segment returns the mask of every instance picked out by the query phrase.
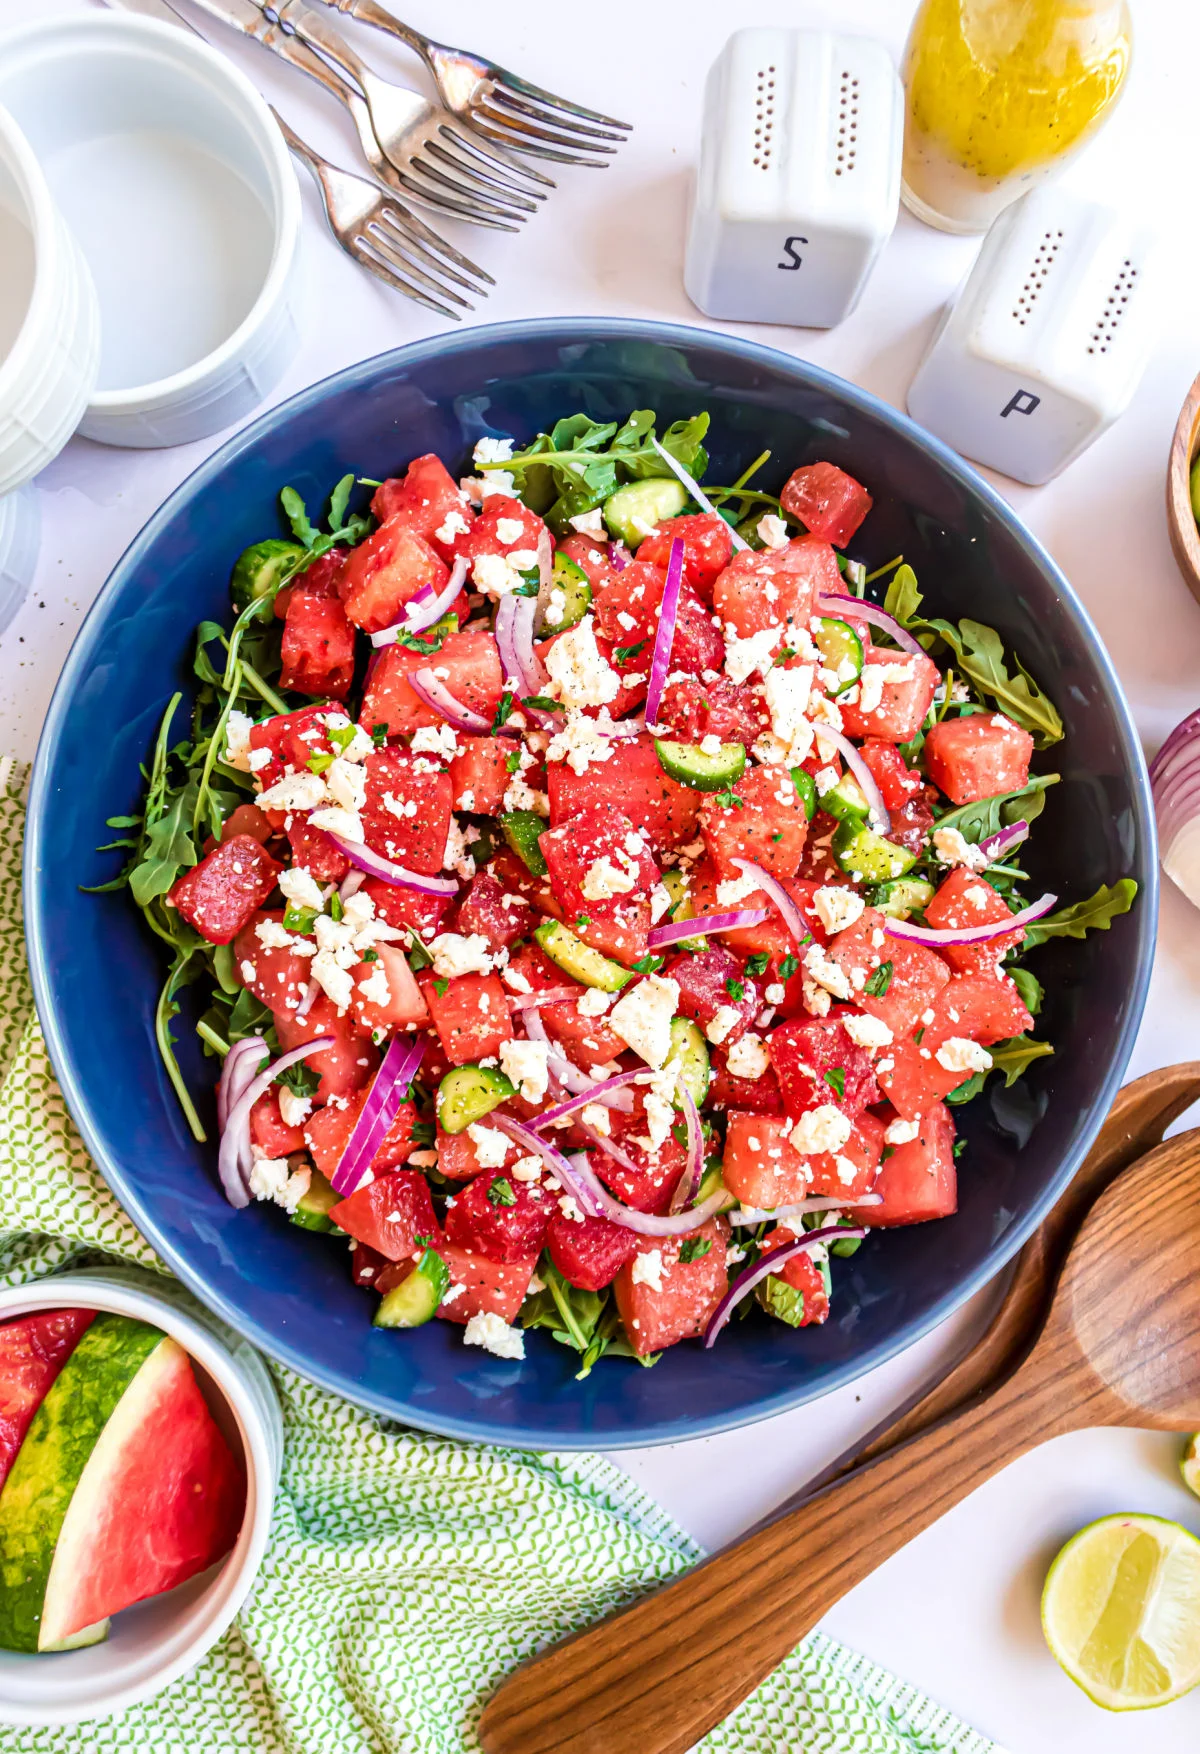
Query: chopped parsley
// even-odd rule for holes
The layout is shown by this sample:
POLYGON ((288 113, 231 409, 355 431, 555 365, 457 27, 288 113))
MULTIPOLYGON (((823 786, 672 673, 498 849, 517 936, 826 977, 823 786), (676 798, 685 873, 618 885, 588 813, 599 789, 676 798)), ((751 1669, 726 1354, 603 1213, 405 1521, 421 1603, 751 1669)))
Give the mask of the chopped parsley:
POLYGON ((742 1001, 745 996, 745 986, 743 981, 731 977, 724 982, 728 994, 736 1003, 742 1001))
POLYGON ((438 997, 443 997, 448 988, 449 982, 448 978, 435 978, 433 985, 435 992, 438 997))
POLYGON ((590 923, 590 916, 581 914, 576 917, 575 924, 576 931, 587 927, 590 923))
POLYGON ((643 650, 648 642, 646 638, 634 644, 627 646, 615 646, 613 655, 617 663, 622 665, 635 659, 643 650))
POLYGON ((844 1098, 845 1090, 845 1068, 840 1066, 824 1070, 823 1079, 840 1101, 844 1098))
POLYGON ((709 1253, 712 1247, 711 1237, 692 1237, 686 1239, 680 1246, 678 1258, 681 1264, 689 1264, 694 1261, 702 1258, 709 1253))
POLYGON ((884 997, 888 992, 894 971, 894 963, 889 960, 881 963, 866 981, 863 990, 865 994, 874 997, 884 997))
POLYGON ((388 723, 382 722, 372 725, 370 735, 376 748, 382 748, 386 742, 388 731, 388 723))
POLYGON ((490 730, 493 735, 506 723, 514 708, 515 698, 511 691, 505 690, 500 699, 490 730))
POLYGON ((339 754, 344 754, 356 735, 358 727, 352 724, 342 727, 327 728, 327 734, 330 742, 339 754))
POLYGON ((316 752, 307 759, 306 766, 313 773, 319 775, 325 772, 331 765, 335 757, 331 752, 316 752))
POLYGON ((362 952, 362 961, 365 963, 373 963, 379 961, 379 955, 377 950, 373 949, 368 949, 362 952))
POLYGON ((745 972, 748 976, 755 977, 763 975, 766 971, 769 963, 769 953, 753 953, 746 958, 745 972))
POLYGON ((330 916, 335 922, 339 922, 343 919, 344 913, 343 905, 339 893, 335 891, 330 899, 330 916))
POLYGON ((632 972, 643 974, 649 974, 655 972, 664 965, 665 958, 651 954, 640 959, 632 965, 632 972))
POLYGON ((294 903, 290 903, 283 916, 282 924, 284 929, 302 935, 311 935, 318 910, 296 906, 294 903))
POLYGON ((505 759, 505 766, 506 770, 510 775, 515 773, 519 770, 521 763, 521 753, 520 749, 514 749, 505 759))
POLYGON ((546 695, 535 695, 522 699, 522 705, 533 710, 559 712, 565 711, 561 702, 546 695))
POLYGON ((296 1062, 276 1078, 275 1082, 284 1086, 297 1096, 310 1097, 315 1095, 320 1082, 320 1074, 303 1062, 296 1062))
POLYGON ((790 954, 782 958, 779 965, 779 974, 782 981, 786 982, 795 974, 799 966, 798 959, 790 954))
POLYGON ((488 1186, 487 1197, 492 1206, 503 1207, 513 1207, 516 1203, 516 1196, 510 1181, 504 1177, 498 1177, 488 1186))
POLYGON ((965 1150, 967 1143, 966 1139, 958 1139, 953 1146, 953 1157, 957 1160, 965 1150))
POLYGON ((714 800, 718 805, 728 809, 735 809, 744 807, 744 800, 730 788, 723 791, 719 791, 713 794, 714 800))

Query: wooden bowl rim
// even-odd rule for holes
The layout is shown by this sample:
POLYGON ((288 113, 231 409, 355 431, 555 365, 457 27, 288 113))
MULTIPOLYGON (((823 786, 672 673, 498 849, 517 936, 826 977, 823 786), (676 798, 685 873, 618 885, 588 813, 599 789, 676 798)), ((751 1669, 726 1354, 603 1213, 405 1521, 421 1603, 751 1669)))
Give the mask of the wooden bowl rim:
POLYGON ((1173 551, 1180 570, 1190 590, 1200 601, 1200 531, 1191 504, 1190 471, 1200 445, 1200 373, 1191 386, 1182 408, 1173 435, 1166 481, 1168 523, 1173 551))

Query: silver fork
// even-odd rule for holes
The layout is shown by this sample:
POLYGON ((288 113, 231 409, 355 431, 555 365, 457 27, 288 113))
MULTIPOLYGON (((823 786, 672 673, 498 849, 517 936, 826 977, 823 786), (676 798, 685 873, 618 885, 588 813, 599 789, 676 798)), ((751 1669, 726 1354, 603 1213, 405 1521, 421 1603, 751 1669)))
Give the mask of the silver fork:
POLYGON ((339 11, 391 34, 416 52, 432 72, 444 105, 496 144, 561 162, 604 169, 604 158, 584 157, 580 152, 611 156, 616 148, 602 143, 610 140, 619 144, 631 125, 563 99, 476 55, 438 43, 397 19, 374 0, 324 0, 339 11))
MULTIPOLYGON (((443 194, 434 197, 402 180, 399 172, 385 158, 377 140, 365 99, 356 87, 296 35, 270 19, 255 0, 193 0, 203 11, 249 36, 292 65, 320 82, 347 107, 354 123, 364 155, 377 179, 436 208, 441 213, 495 230, 516 231, 517 227, 472 200, 459 200, 443 194)), ((472 273, 482 276, 482 271, 404 209, 411 225, 425 234, 425 241, 472 273)), ((167 0, 153 0, 157 4, 165 4, 167 0)))
MULTIPOLYGON (((446 279, 482 297, 487 292, 465 273, 492 286, 494 279, 425 224, 405 206, 368 179, 338 169, 322 158, 294 132, 275 108, 271 111, 291 150, 311 168, 319 183, 331 231, 356 262, 406 296, 437 313, 459 320, 457 311, 427 295, 422 286, 468 311, 475 308, 446 285, 446 279)), ((165 0, 105 0, 109 6, 161 19, 207 40, 204 34, 165 0)), ((266 22, 248 0, 221 0, 209 9, 229 24, 254 35, 266 22)), ((315 55, 310 57, 324 71, 328 71, 315 55)), ((298 56, 310 54, 295 44, 298 56)))
POLYGON ((472 141, 450 112, 414 92, 382 78, 364 63, 342 34, 301 0, 256 0, 265 13, 291 28, 303 43, 334 61, 361 89, 378 143, 407 192, 443 207, 457 196, 494 215, 516 221, 537 210, 537 202, 546 198, 543 190, 530 180, 530 171, 472 141))

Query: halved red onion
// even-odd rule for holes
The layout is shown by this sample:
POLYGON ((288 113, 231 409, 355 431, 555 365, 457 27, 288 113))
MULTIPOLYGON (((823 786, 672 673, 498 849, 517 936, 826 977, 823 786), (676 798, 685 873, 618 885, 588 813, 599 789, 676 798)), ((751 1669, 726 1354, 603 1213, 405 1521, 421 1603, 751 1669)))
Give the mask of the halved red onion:
POLYGON ((695 1197, 702 1182, 704 1165, 703 1136, 699 1113, 694 1100, 684 1083, 680 1079, 678 1089, 685 1117, 687 1138, 687 1158, 669 1206, 669 1212, 676 1213, 687 1207, 695 1197))
POLYGON ((430 585, 422 586, 406 605, 401 620, 371 635, 372 646, 379 648, 394 644, 399 633, 413 634, 422 632, 442 617, 461 592, 466 581, 469 564, 467 557, 458 557, 454 562, 446 585, 440 593, 435 593, 430 585))
POLYGON ((914 925, 907 921, 885 918, 884 929, 889 936, 935 946, 976 944, 993 940, 1032 923, 1052 910, 1058 899, 1055 894, 1045 894, 1036 902, 1005 920, 986 925, 955 929, 936 929, 914 925))
POLYGON ((363 843, 352 841, 331 832, 329 836, 357 869, 394 887, 408 888, 429 895, 443 897, 457 895, 459 884, 452 878, 443 878, 414 873, 379 854, 363 843))
POLYGON ((686 545, 681 537, 675 537, 671 542, 663 594, 650 667, 645 712, 646 723, 655 723, 669 669, 679 605, 686 545))
POLYGON ((651 929, 647 937, 648 948, 654 951, 682 940, 750 927, 760 923, 768 917, 768 909, 740 909, 671 922, 651 929))
POLYGON ((623 571, 630 563, 632 557, 622 541, 610 541, 608 545, 608 562, 611 569, 615 571, 623 571))
POLYGON ((926 656, 924 649, 913 635, 897 620, 880 607, 865 599, 846 597, 830 593, 817 596, 816 605, 822 615, 843 619, 848 612, 855 618, 869 623, 886 631, 899 647, 915 655, 926 656))
POLYGON ((1178 724, 1166 738, 1150 764, 1150 774, 1152 779, 1156 777, 1170 756, 1179 748, 1185 747, 1190 751, 1193 745, 1194 737, 1200 729, 1200 709, 1195 709, 1178 724))
POLYGON ((819 1244, 840 1240, 852 1240, 865 1237, 868 1233, 865 1227, 850 1227, 832 1226, 810 1232, 769 1252, 735 1280, 718 1305, 705 1330, 705 1347, 710 1349, 728 1321, 736 1305, 762 1281, 799 1254, 810 1251, 819 1244))
POLYGON ((1188 714, 1168 736, 1149 767, 1160 846, 1160 859, 1167 876, 1194 904, 1200 905, 1200 755, 1200 708, 1188 714))
POLYGON ((426 1050, 427 1042, 422 1037, 396 1035, 391 1041, 349 1138, 331 1178, 332 1189, 344 1197, 354 1192, 368 1170, 403 1102, 426 1050))
POLYGON ((766 1222, 785 1223, 792 1218, 809 1214, 852 1207, 854 1210, 883 1203, 883 1196, 879 1194, 864 1194, 848 1200, 845 1196, 813 1197, 774 1209, 761 1209, 740 1207, 725 1214, 728 1221, 734 1227, 756 1227, 766 1222))
POLYGON ((979 843, 979 850, 987 859, 989 863, 996 863, 1028 838, 1030 830, 1027 822, 1023 819, 1007 827, 979 843))
MULTIPOLYGON (((719 516, 716 509, 695 480, 682 464, 665 449, 655 436, 651 435, 651 444, 661 458, 676 477, 688 490, 690 495, 703 512, 715 516, 719 516)), ((747 549, 750 545, 736 530, 731 528, 732 543, 735 550, 747 549)))
POLYGON ((833 743, 838 749, 866 798, 873 825, 884 836, 891 833, 891 819, 874 776, 856 746, 842 733, 821 722, 815 726, 817 738, 833 743))
POLYGON ((405 679, 412 690, 423 703, 439 714, 457 730, 474 735, 486 734, 491 730, 490 722, 458 700, 433 673, 432 669, 424 667, 408 673, 405 679))
POLYGON ((748 860, 734 858, 731 863, 745 874, 753 876, 757 884, 770 898, 800 947, 811 941, 812 936, 797 905, 779 880, 760 866, 748 860))
POLYGON ((333 1036, 321 1036, 282 1055, 254 1077, 240 1092, 236 1101, 230 1105, 219 1144, 218 1169, 222 1187, 231 1204, 240 1209, 250 1203, 248 1180, 253 1161, 249 1128, 250 1113, 255 1103, 271 1086, 280 1074, 313 1053, 323 1051, 335 1045, 333 1036))

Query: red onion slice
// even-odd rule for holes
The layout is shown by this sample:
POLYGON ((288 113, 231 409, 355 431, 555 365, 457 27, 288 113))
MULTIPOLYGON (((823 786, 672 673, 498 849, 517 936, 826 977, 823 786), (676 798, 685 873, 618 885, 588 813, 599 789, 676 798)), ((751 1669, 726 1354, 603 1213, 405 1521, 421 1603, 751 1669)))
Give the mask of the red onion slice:
POLYGON ((552 583, 554 550, 553 539, 548 528, 543 527, 537 542, 536 549, 539 585, 539 592, 543 590, 548 592, 552 583))
POLYGON ((884 610, 868 600, 831 594, 822 594, 816 600, 816 606, 823 615, 843 619, 849 611, 856 618, 878 627, 887 632, 899 647, 915 655, 927 655, 917 639, 898 621, 884 610))
POLYGON ((578 1122, 579 1129, 588 1139, 592 1147, 602 1152, 627 1171, 635 1175, 642 1174, 642 1167, 621 1147, 588 1123, 578 1122))
MULTIPOLYGON (((651 435, 650 443, 676 477, 688 490, 690 495, 703 512, 713 516, 720 515, 695 480, 679 461, 675 458, 661 445, 656 437, 651 435)), ((731 527, 731 536, 734 550, 748 549, 750 544, 731 527)))
POLYGON ((344 1197, 354 1192, 368 1170, 403 1102, 426 1050, 426 1040, 398 1035, 392 1039, 331 1179, 332 1189, 344 1197))
POLYGON ((682 581, 685 546, 683 539, 677 536, 671 541, 664 589, 650 668, 645 713, 647 724, 655 723, 669 669, 671 652, 677 619, 682 581))
POLYGON ((254 1077, 242 1090, 230 1107, 220 1141, 218 1156, 218 1170, 223 1190, 232 1205, 240 1209, 250 1204, 248 1181, 252 1159, 249 1125, 250 1112, 258 1098, 266 1092, 280 1074, 312 1053, 323 1051, 335 1045, 333 1036, 321 1036, 282 1055, 254 1077))
POLYGON ((469 563, 467 557, 458 557, 453 564, 448 582, 440 593, 435 594, 430 586, 424 585, 405 606, 403 619, 370 636, 372 646, 378 648, 394 644, 400 633, 416 634, 423 631, 438 621, 460 594, 466 581, 469 563))
POLYGON ((365 845, 332 833, 329 836, 357 869, 394 887, 403 887, 433 896, 444 897, 458 895, 457 880, 414 873, 379 854, 365 845))
POLYGON ((726 1214, 728 1222, 735 1227, 756 1227, 766 1222, 786 1223, 792 1218, 814 1213, 851 1208, 855 1210, 884 1203, 881 1194, 865 1194, 848 1199, 844 1196, 813 1197, 774 1209, 738 1208, 726 1214))
POLYGON ((366 880, 366 873, 356 868, 350 871, 340 885, 338 892, 340 900, 344 903, 360 889, 366 880))
POLYGON ((507 688, 519 695, 530 693, 529 681, 523 670, 517 650, 515 638, 515 627, 518 599, 511 593, 501 599, 495 611, 494 633, 499 653, 504 681, 507 688))
POLYGON ((768 918, 769 909, 742 909, 733 911, 698 916, 687 920, 673 921, 651 929, 647 937, 648 948, 653 951, 683 940, 745 928, 758 924, 768 918))
POLYGON ((1053 909, 1058 899, 1055 894, 1045 894, 1036 902, 1005 920, 975 927, 937 930, 890 918, 884 918, 884 929, 889 936, 935 946, 944 945, 964 945, 988 942, 1018 930, 1042 917, 1053 909))
POLYGON ((854 1240, 868 1235, 866 1228, 831 1226, 807 1233, 790 1244, 784 1244, 770 1252, 736 1279, 718 1305, 705 1331, 705 1349, 711 1348, 729 1319, 735 1306, 760 1283, 788 1261, 820 1244, 834 1240, 854 1240))
POLYGON ((812 936, 797 905, 778 879, 761 867, 751 861, 735 858, 730 862, 745 874, 753 876, 757 884, 771 899, 796 941, 798 947, 812 941, 812 936))
POLYGON ((622 541, 610 541, 608 545, 608 563, 611 569, 618 572, 623 571, 630 564, 631 556, 622 541))
MULTIPOLYGON (((642 1071, 635 1070, 618 1074, 597 1084, 588 1080, 589 1087, 574 1094, 570 1098, 543 1112, 530 1125, 533 1130, 541 1131, 563 1117, 575 1113, 591 1102, 599 1102, 607 1106, 618 1106, 610 1102, 606 1102, 606 1098, 619 1092, 626 1086, 646 1076, 642 1071)), ((582 1077, 587 1081, 587 1074, 583 1072, 582 1077)))
POLYGON ((513 994, 506 995, 506 1001, 513 1012, 526 1011, 539 1008, 543 1004, 555 1004, 575 1001, 583 989, 576 987, 564 987, 548 989, 527 995, 513 994))
POLYGON ((891 833, 891 820, 875 779, 856 746, 843 734, 822 723, 815 726, 817 737, 833 743, 838 749, 866 798, 873 825, 878 832, 886 836, 891 833))
POLYGON ((319 984, 316 980, 310 980, 307 984, 294 1015, 297 1020, 302 1020, 306 1017, 314 1002, 320 989, 319 984))
POLYGON ((516 655, 526 682, 526 694, 539 695, 543 692, 547 679, 547 673, 534 648, 534 625, 537 605, 534 598, 518 598, 514 623, 514 640, 516 655))
POLYGON ((428 666, 408 673, 405 679, 412 690, 423 703, 441 716, 457 730, 474 735, 487 734, 491 728, 489 721, 456 699, 428 666))
POLYGON ((679 1214, 662 1216, 639 1212, 618 1202, 598 1180, 582 1152, 569 1159, 537 1134, 510 1117, 494 1111, 487 1123, 502 1131, 525 1150, 539 1155, 588 1216, 603 1216, 640 1234, 651 1236, 672 1236, 685 1235, 698 1228, 721 1207, 727 1197, 723 1189, 697 1207, 679 1214))
POLYGON ((1029 838, 1029 823, 1022 819, 979 843, 979 850, 987 859, 989 864, 995 863, 1029 838))
POLYGON ((518 1121, 495 1110, 488 1118, 488 1125, 502 1132, 528 1153, 539 1156, 575 1200, 580 1209, 588 1216, 601 1216, 602 1211, 590 1188, 581 1176, 576 1165, 536 1133, 518 1121))
MULTIPOLYGON (((525 1009, 523 1016, 527 1038, 547 1044, 549 1050, 548 1069, 562 1087, 587 1101, 596 1100, 607 1106, 631 1112, 633 1099, 617 1087, 615 1080, 606 1080, 598 1084, 585 1072, 567 1059, 548 1036, 538 1008, 525 1009)), ((539 1118, 536 1124, 540 1126, 557 1112, 553 1110, 539 1118)))
POLYGON ((703 1136, 699 1114, 694 1100, 684 1083, 680 1081, 678 1086, 685 1117, 687 1137, 687 1159, 670 1203, 669 1212, 674 1213, 681 1211, 694 1199, 703 1179, 703 1136))
POLYGON ((230 1109, 236 1102, 253 1075, 249 1068, 249 1056, 256 1052, 260 1058, 270 1054, 263 1036, 253 1035, 233 1043, 226 1054, 216 1089, 216 1100, 218 1131, 224 1130, 230 1109))

